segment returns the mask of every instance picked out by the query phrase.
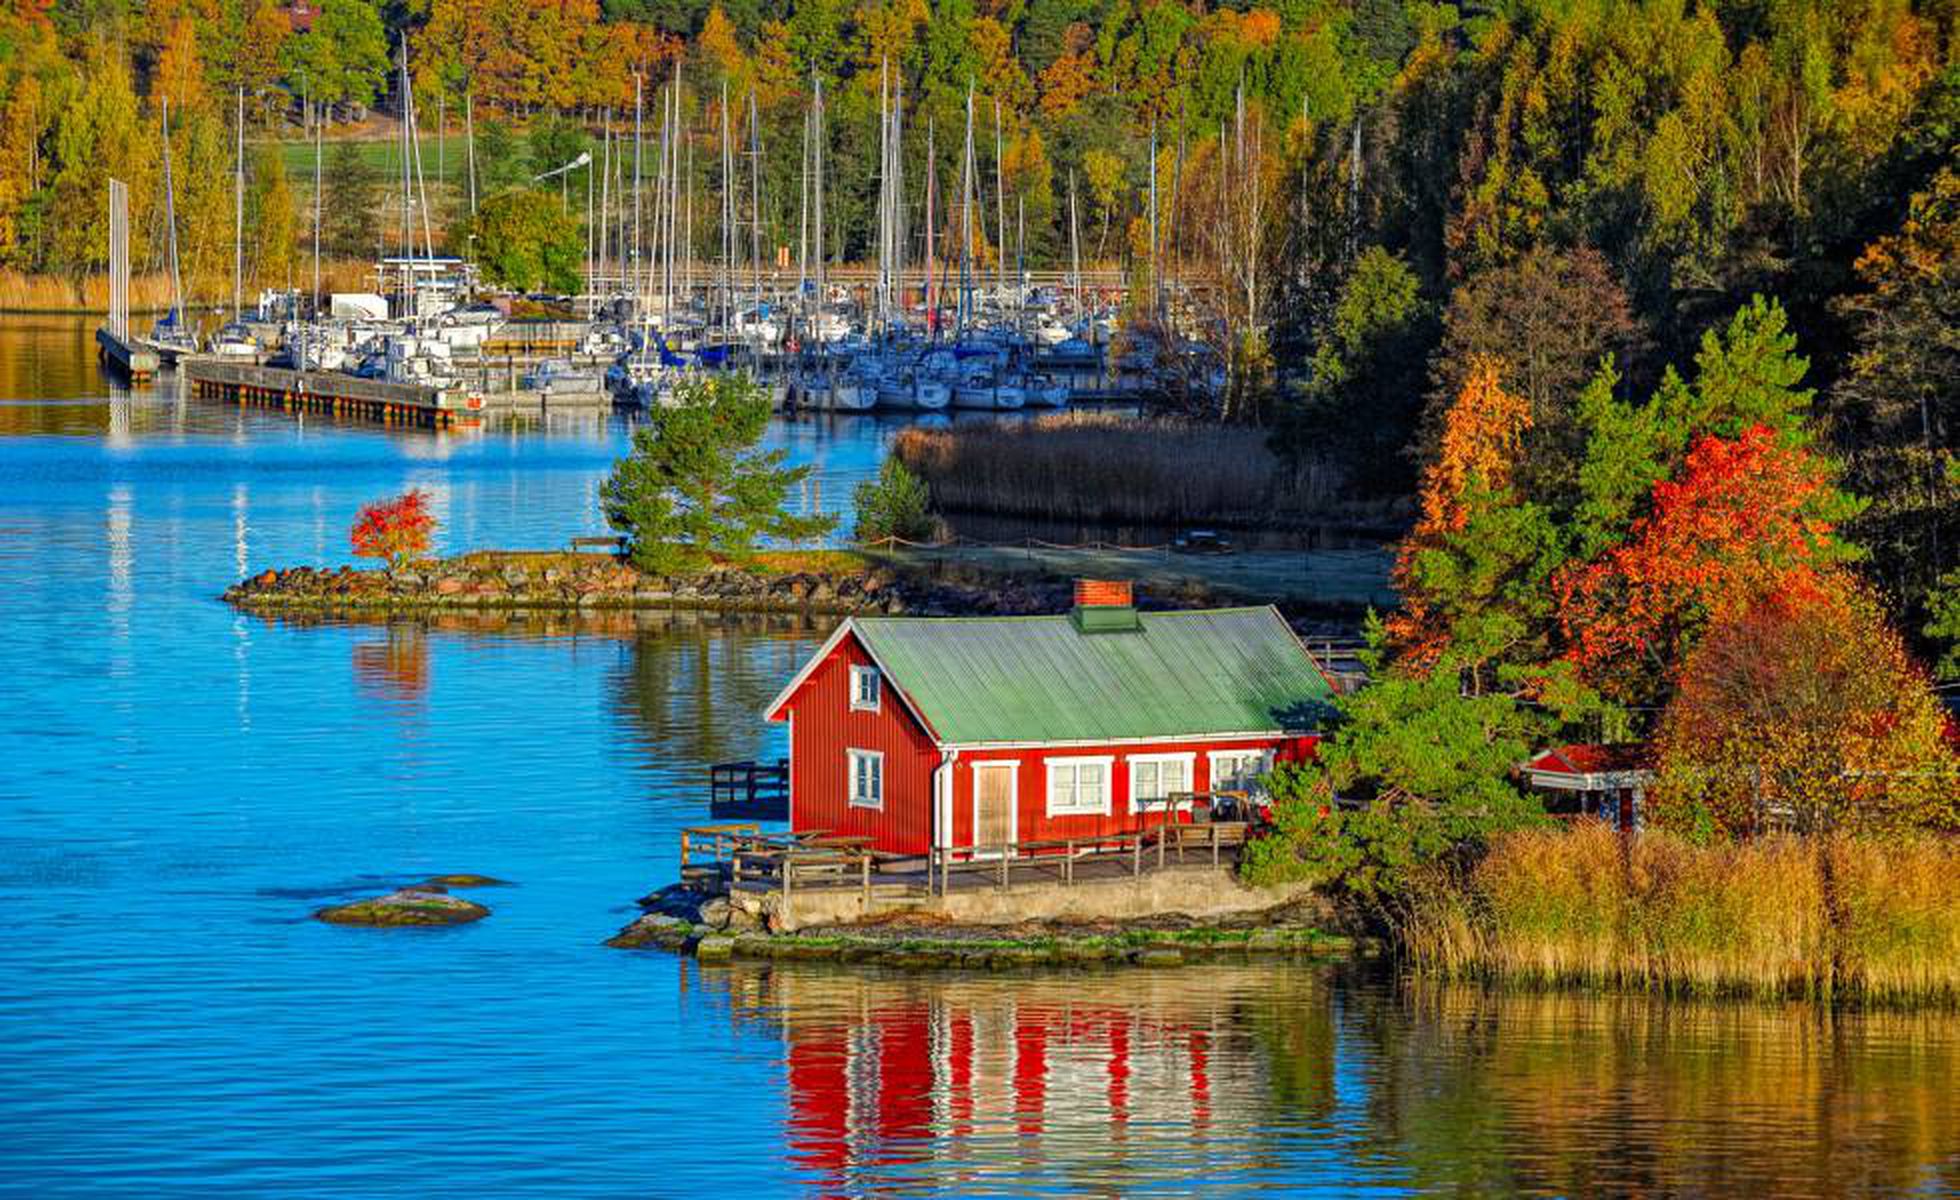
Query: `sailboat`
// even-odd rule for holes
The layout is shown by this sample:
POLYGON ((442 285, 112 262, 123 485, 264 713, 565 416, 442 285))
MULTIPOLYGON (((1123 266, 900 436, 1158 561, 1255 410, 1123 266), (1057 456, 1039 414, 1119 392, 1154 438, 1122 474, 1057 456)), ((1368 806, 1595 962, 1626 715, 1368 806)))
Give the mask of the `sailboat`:
POLYGON ((168 312, 155 323, 147 344, 157 352, 161 363, 172 366, 183 355, 196 353, 198 347, 196 337, 185 324, 174 208, 174 185, 170 142, 169 103, 167 95, 162 102, 163 163, 165 190, 165 216, 173 302, 168 312))
POLYGON ((234 190, 235 218, 234 271, 232 317, 214 336, 209 348, 212 353, 226 357, 256 357, 259 349, 257 340, 243 320, 242 311, 243 197, 243 140, 244 118, 242 85, 237 91, 236 112, 236 148, 234 190))

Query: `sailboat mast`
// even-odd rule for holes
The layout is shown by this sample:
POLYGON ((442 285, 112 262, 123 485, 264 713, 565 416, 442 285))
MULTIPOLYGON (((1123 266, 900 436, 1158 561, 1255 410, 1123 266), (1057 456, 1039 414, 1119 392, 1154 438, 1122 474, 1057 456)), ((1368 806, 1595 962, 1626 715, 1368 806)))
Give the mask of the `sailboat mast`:
POLYGON ((929 115, 928 122, 926 164, 924 296, 927 329, 930 336, 936 339, 938 326, 937 302, 934 280, 934 205, 937 173, 934 152, 934 123, 929 115))
POLYGON ((1005 233, 1004 176, 1002 158, 1002 138, 1000 105, 997 96, 994 102, 995 160, 997 221, 995 254, 996 260, 997 290, 996 303, 1004 303, 1006 295, 1005 251, 1006 245, 1005 233))
POLYGON ((973 109, 973 89, 970 83, 966 102, 966 122, 963 146, 961 200, 960 294, 956 325, 956 337, 963 336, 971 307, 971 257, 973 226, 972 217, 974 181, 973 109))
POLYGON ((643 78, 637 71, 634 76, 635 90, 632 213, 632 249, 628 273, 629 281, 628 288, 633 299, 631 310, 636 316, 640 313, 644 291, 641 286, 642 274, 645 268, 645 258, 642 221, 643 213, 643 78))
POLYGON ((754 310, 754 328, 759 339, 762 308, 762 270, 761 217, 759 198, 760 133, 755 91, 752 85, 748 95, 750 126, 750 190, 752 301, 754 310))
MULTIPOLYGON (((320 111, 316 108, 313 113, 314 125, 313 247, 312 286, 314 309, 317 314, 321 290, 321 268, 323 165, 323 124, 320 111)), ((175 269, 174 231, 173 227, 173 275, 175 269)))
POLYGON ((815 78, 814 98, 815 104, 814 129, 815 254, 817 298, 817 324, 815 329, 819 352, 823 347, 823 311, 827 298, 825 254, 824 157, 825 130, 822 80, 820 75, 815 78))
POLYGON ((237 88, 236 115, 235 205, 234 283, 233 290, 233 321, 242 319, 242 269, 243 247, 243 139, 244 119, 243 92, 242 85, 237 88))
POLYGON ((879 145, 878 270, 874 287, 873 332, 881 332, 888 322, 887 307, 890 283, 890 169, 891 163, 889 97, 889 59, 881 59, 880 74, 879 145))
POLYGON ((721 251, 721 278, 719 282, 720 314, 724 341, 732 323, 732 300, 735 265, 735 187, 733 177, 734 159, 726 77, 721 82, 721 251))
POLYGON ((1149 218, 1148 255, 1151 295, 1151 314, 1154 319, 1159 313, 1158 244, 1157 137, 1157 126, 1153 118, 1149 146, 1150 156, 1148 194, 1150 211, 1149 218))
POLYGON ((1082 312, 1082 276, 1079 249, 1079 234, 1077 220, 1077 196, 1075 171, 1071 168, 1069 175, 1069 211, 1072 291, 1075 311, 1078 319, 1082 312))
POLYGON ((169 102, 167 94, 162 100, 163 158, 166 195, 166 217, 172 289, 172 323, 181 327, 183 320, 183 303, 179 264, 178 241, 174 212, 174 188, 170 139, 169 102))

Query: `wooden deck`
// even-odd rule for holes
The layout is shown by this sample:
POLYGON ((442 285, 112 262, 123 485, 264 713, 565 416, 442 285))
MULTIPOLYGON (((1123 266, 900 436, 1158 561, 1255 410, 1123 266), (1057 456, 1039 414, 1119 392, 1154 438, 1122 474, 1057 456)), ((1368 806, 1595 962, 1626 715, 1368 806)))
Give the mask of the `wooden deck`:
POLYGON ((1235 866, 1253 827, 1243 822, 1173 823, 1140 831, 1089 838, 933 850, 926 856, 893 855, 871 849, 869 838, 832 836, 820 831, 800 834, 764 834, 756 823, 740 822, 687 827, 680 834, 681 881, 711 893, 778 893, 786 911, 798 893, 860 891, 866 913, 880 900, 915 902, 962 892, 1060 886, 1143 877, 1147 874, 1190 867, 1218 870, 1235 866))

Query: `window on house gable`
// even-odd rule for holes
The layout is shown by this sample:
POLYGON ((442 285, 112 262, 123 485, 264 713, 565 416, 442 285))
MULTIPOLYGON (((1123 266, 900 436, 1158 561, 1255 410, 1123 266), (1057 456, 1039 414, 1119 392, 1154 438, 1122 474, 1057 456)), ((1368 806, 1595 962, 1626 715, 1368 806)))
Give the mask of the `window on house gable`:
POLYGON ((883 752, 851 749, 847 753, 849 800, 850 806, 883 809, 883 752))
POLYGON ((853 665, 850 672, 850 706, 853 711, 879 712, 881 699, 881 680, 879 671, 874 667, 853 665))
POLYGON ((1110 810, 1110 770, 1113 760, 1104 758, 1049 759, 1047 766, 1048 788, 1047 815, 1107 814, 1110 810))

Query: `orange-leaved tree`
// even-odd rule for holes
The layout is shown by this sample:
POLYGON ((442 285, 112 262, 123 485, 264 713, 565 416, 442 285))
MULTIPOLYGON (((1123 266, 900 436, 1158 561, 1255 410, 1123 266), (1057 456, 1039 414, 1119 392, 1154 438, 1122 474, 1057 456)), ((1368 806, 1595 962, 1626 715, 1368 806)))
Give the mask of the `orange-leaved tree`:
POLYGON ((1660 781, 1649 812, 1656 821, 1691 833, 1744 834, 1776 825, 1813 833, 1839 829, 1873 832, 1955 828, 1960 821, 1960 762, 1944 741, 1944 709, 1872 596, 1843 571, 1830 571, 1799 587, 1761 592, 1716 618, 1683 662, 1657 738, 1660 781))
POLYGON ((1465 561, 1479 556, 1453 553, 1454 545, 1479 511, 1513 504, 1513 469, 1521 457, 1523 438, 1532 421, 1529 401, 1504 389, 1499 360, 1475 355, 1456 398, 1445 415, 1436 457, 1425 470, 1421 487, 1419 520, 1401 544, 1393 575, 1402 606, 1386 623, 1386 632, 1401 662, 1422 669, 1434 664, 1449 646, 1454 598, 1473 602, 1472 607, 1483 607, 1492 597, 1483 595, 1465 561))
POLYGON ((1626 541, 1593 561, 1563 570, 1556 583, 1560 627, 1572 658, 1588 676, 1623 699, 1647 698, 1675 666, 1706 621, 1767 593, 1819 587, 1822 572, 1853 553, 1833 535, 1838 522, 1857 506, 1835 489, 1833 464, 1805 449, 1781 444, 1774 430, 1758 423, 1731 440, 1707 435, 1692 445, 1677 476, 1654 485, 1650 514, 1635 522, 1626 541))
POLYGON ((426 494, 417 488, 400 496, 364 506, 349 534, 353 552, 357 556, 384 559, 391 570, 428 551, 437 520, 428 507, 426 494))

